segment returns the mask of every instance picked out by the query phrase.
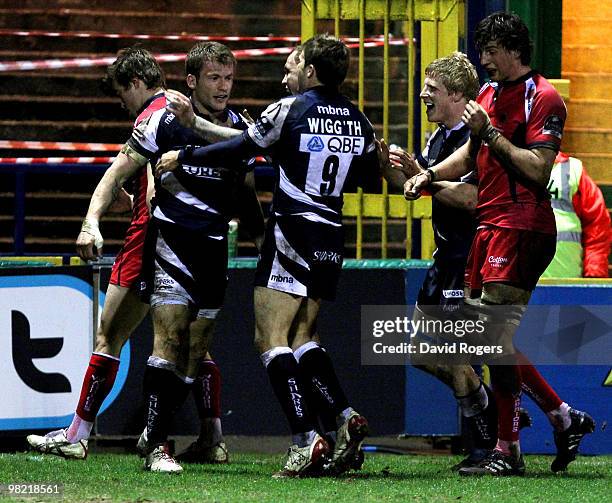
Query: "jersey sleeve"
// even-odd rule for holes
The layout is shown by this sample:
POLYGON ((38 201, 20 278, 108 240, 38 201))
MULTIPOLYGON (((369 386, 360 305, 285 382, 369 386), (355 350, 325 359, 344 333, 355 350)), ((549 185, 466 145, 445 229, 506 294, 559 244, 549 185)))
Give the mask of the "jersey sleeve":
POLYGON ((535 95, 526 128, 526 145, 528 149, 541 148, 547 148, 555 151, 559 151, 565 122, 567 114, 566 108, 562 99, 553 87, 546 87, 535 95))
POLYGON ((126 144, 129 148, 145 158, 150 159, 156 156, 160 150, 163 139, 168 134, 165 130, 174 118, 174 114, 168 114, 164 108, 155 112, 135 126, 132 135, 126 144))
POLYGON ((255 123, 249 126, 246 132, 250 139, 257 145, 262 148, 267 148, 277 142, 280 137, 282 129, 290 109, 296 98, 294 97, 289 97, 283 99, 268 106, 255 123))
POLYGON ((362 159, 362 169, 359 184, 365 192, 372 193, 376 193, 380 191, 381 185, 381 174, 378 159, 378 155, 375 142, 375 137, 373 134, 369 143, 366 147, 364 155, 362 159))
POLYGON ((437 129, 429 138, 425 147, 421 153, 416 156, 416 160, 421 167, 425 169, 429 167, 429 153, 431 142, 437 132, 437 129))
POLYGON ((182 164, 188 164, 194 166, 219 166, 237 171, 243 171, 251 168, 244 160, 249 159, 259 153, 260 147, 251 140, 246 131, 228 140, 215 143, 202 147, 197 148, 190 146, 180 149, 178 157, 178 161, 182 164))

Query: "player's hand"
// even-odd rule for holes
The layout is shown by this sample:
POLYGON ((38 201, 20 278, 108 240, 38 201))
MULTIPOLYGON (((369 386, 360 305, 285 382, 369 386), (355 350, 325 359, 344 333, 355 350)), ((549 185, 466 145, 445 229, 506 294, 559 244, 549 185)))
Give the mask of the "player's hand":
POLYGON ((103 238, 99 230, 98 222, 93 219, 86 218, 83 222, 81 229, 76 241, 77 254, 78 254, 80 258, 86 261, 95 259, 102 256, 103 250, 103 238), (97 254, 93 252, 95 247, 97 254))
POLYGON ((490 120, 486 111, 477 103, 473 100, 470 100, 466 105, 462 116, 462 120, 470 129, 473 134, 479 136, 481 131, 484 131, 486 127, 490 124, 490 120))
POLYGON ((427 172, 422 172, 407 180, 404 185, 404 197, 408 200, 415 200, 419 198, 423 189, 430 184, 430 178, 427 172))
POLYGON ((172 171, 179 167, 180 164, 178 160, 179 151, 170 151, 165 153, 164 153, 160 159, 157 163, 155 167, 155 176, 160 177, 164 173, 172 171))
POLYGON ((389 154, 389 148, 384 139, 379 140, 375 139, 375 143, 377 151, 379 163, 380 170, 384 172, 384 170, 388 169, 390 165, 389 154))
POLYGON ((196 120, 196 116, 189 98, 180 92, 173 90, 166 90, 165 94, 167 101, 167 109, 176 116, 181 125, 185 127, 192 128, 196 120))
POLYGON ((393 167, 403 172, 408 179, 418 174, 423 171, 413 155, 409 154, 399 147, 395 147, 389 151, 389 159, 392 166, 393 167))

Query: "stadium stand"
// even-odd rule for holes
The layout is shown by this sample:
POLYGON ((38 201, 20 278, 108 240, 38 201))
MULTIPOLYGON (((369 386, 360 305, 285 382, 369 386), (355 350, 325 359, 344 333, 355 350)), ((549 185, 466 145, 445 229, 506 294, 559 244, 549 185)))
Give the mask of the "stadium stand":
MULTIPOLYGON (((77 37, 33 35, 25 37, 7 33, 11 30, 37 30, 43 32, 96 32, 126 34, 197 34, 223 36, 300 36, 300 2, 296 0, 268 2, 266 14, 261 15, 261 3, 255 0, 219 2, 209 0, 177 2, 130 0, 108 7, 108 3, 100 0, 85 3, 74 0, 26 0, 17 9, 12 2, 4 0, 0 2, 0 30, 4 31, 0 60, 5 61, 107 57, 113 56, 118 49, 138 41, 127 38, 77 37)), ((0 103, 4 111, 0 123, 0 139, 76 142, 122 143, 129 135, 132 124, 117 99, 104 96, 98 87, 104 66, 85 68, 63 68, 48 70, 3 72, 3 89, 0 95, 0 103)), ((72 253, 74 239, 100 173, 63 175, 57 170, 25 177, 25 253, 72 253)), ((236 110, 247 108, 253 117, 260 113, 264 105, 280 97, 285 92, 280 84, 285 55, 241 57, 231 103, 236 110)), ((405 144, 406 116, 406 53, 404 47, 391 47, 391 116, 396 118, 390 129, 390 142, 405 144)), ((382 122, 382 48, 368 49, 366 67, 367 82, 365 112, 375 125, 382 122)), ((9 253, 13 250, 14 175, 4 171, 0 175, 3 189, 0 193, 0 252, 9 253)), ((105 218, 106 253, 116 252, 129 218, 119 215, 105 218)), ((154 54, 185 53, 195 42, 190 40, 141 40, 154 54)), ((403 233, 405 221, 390 222, 390 257, 404 257, 403 233)), ((365 232, 364 256, 381 256, 377 223, 365 220, 365 228, 372 227, 372 232, 365 232)), ((170 87, 185 92, 182 62, 162 64, 170 87)), ((18 157, 73 156, 74 152, 0 149, 0 157, 18 157)), ((226 42, 232 49, 288 47, 296 44, 288 41, 239 41, 226 42)), ((356 61, 344 92, 357 99, 357 66, 356 61)), ((270 201, 271 180, 261 176, 261 202, 266 203, 270 201)), ((239 254, 254 254, 248 240, 240 239, 239 254)), ((357 28, 346 21, 342 33, 357 35, 357 28)), ((354 242, 354 228, 349 228, 347 243, 354 242)), ((89 152, 83 155, 113 155, 113 153, 89 152)))

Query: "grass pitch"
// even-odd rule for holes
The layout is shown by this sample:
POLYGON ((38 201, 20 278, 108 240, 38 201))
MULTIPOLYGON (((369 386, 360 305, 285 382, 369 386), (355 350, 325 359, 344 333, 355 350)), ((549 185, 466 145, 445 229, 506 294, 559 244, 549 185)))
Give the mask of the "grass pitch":
MULTIPOLYGON (((339 478, 319 478, 284 480, 274 480, 269 477, 281 467, 283 457, 279 455, 249 454, 234 454, 230 465, 184 465, 185 471, 180 475, 153 474, 142 470, 142 461, 135 455, 113 454, 93 454, 84 462, 28 453, 0 454, 0 484, 29 483, 63 483, 63 501, 134 501, 138 502, 161 501, 270 502, 317 502, 418 501, 423 502, 476 501, 484 503, 490 501, 557 501, 566 503, 610 501, 612 493, 612 456, 579 457, 565 474, 553 474, 549 468, 552 456, 526 456, 528 473, 525 477, 488 478, 464 478, 450 472, 449 468, 459 457, 424 455, 399 456, 379 454, 368 455, 362 471, 347 474, 339 478)), ((59 501, 58 497, 17 498, 4 496, 3 501, 59 501)))

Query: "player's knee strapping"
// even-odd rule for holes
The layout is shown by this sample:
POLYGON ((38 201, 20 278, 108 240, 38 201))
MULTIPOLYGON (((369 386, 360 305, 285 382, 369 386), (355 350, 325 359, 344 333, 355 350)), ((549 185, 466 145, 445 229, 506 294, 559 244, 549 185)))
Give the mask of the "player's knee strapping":
POLYGON ((486 343, 491 345, 502 346, 503 350, 502 354, 495 354, 488 362, 491 366, 498 365, 513 365, 517 364, 513 339, 522 317, 526 309, 525 305, 503 305, 496 303, 483 297, 478 308, 479 314, 479 320, 483 323, 485 328, 484 333, 486 343))

